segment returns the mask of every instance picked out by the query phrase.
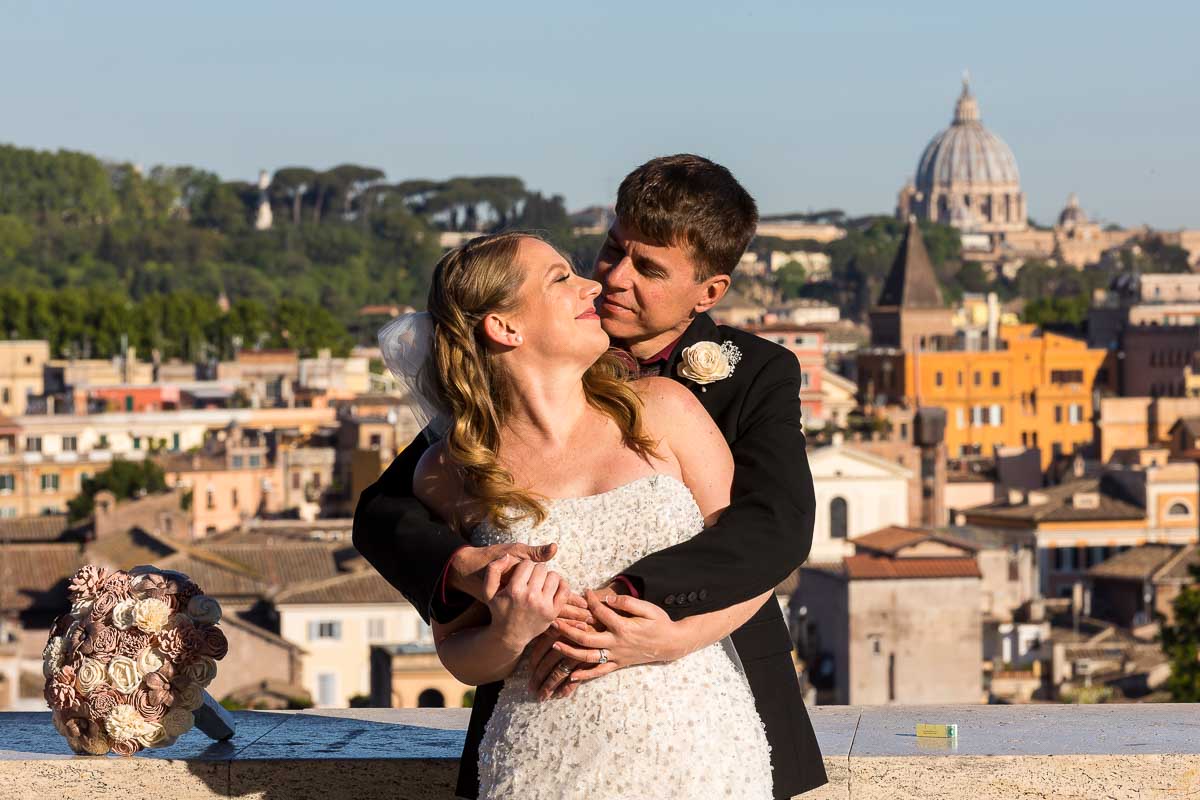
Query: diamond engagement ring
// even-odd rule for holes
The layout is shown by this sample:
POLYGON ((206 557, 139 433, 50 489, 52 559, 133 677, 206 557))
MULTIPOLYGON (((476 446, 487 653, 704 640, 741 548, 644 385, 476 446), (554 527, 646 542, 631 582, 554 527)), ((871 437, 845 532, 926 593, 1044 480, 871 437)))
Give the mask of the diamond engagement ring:
POLYGON ((607 663, 609 659, 606 649, 600 647, 599 652, 599 657, 598 664, 603 664, 607 663))

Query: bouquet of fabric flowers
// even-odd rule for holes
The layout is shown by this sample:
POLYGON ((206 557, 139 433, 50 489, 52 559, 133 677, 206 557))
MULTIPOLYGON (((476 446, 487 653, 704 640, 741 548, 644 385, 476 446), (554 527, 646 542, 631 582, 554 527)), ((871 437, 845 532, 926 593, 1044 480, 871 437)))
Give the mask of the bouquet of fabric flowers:
POLYGON ((125 573, 86 564, 71 577, 68 589, 72 609, 56 620, 43 654, 46 699, 52 711, 53 724, 76 753, 98 755, 110 752, 128 757, 144 748, 167 747, 196 723, 195 711, 216 706, 204 690, 216 676, 217 662, 227 654, 228 641, 217 624, 221 616, 221 606, 181 573, 140 566, 125 573))

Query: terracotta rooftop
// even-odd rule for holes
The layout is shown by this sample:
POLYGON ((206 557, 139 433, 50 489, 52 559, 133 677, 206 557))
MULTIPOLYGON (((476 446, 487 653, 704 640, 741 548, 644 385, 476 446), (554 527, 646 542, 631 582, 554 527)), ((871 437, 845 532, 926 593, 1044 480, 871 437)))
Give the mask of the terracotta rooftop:
POLYGON ((1044 496, 1044 502, 1010 505, 1005 502, 994 503, 963 511, 969 523, 981 524, 988 518, 1027 522, 1033 524, 1044 522, 1075 521, 1135 521, 1145 519, 1145 511, 1140 507, 1103 491, 1102 480, 1093 478, 1067 482, 1056 486, 1043 488, 1029 494, 1044 496), (1098 494, 1099 501, 1095 508, 1076 506, 1071 499, 1077 494, 1098 494))
POLYGON ((70 543, 35 543, 31 544, 8 544, 0 546, 0 611, 22 611, 33 609, 56 611, 64 610, 68 605, 66 593, 67 580, 84 562, 79 545, 70 543))
POLYGON ((359 604, 406 603, 405 598, 374 570, 344 574, 281 591, 275 598, 276 604, 359 604))
POLYGON ((86 554, 89 561, 93 561, 110 568, 127 570, 135 566, 146 564, 154 564, 178 552, 182 545, 170 539, 150 533, 136 527, 130 529, 113 531, 88 543, 86 547, 86 554))
POLYGON ((1154 577, 1158 580, 1190 582, 1194 582, 1195 578, 1192 572, 1193 568, 1200 569, 1200 545, 1193 544, 1186 547, 1161 568, 1160 572, 1154 577))
MULTIPOLYGON (((45 515, 0 519, 0 542, 52 542, 65 538, 73 529, 66 514, 50 514, 45 515)), ((83 523, 79 523, 76 527, 81 527, 83 523)))
POLYGON ((243 544, 199 545, 200 549, 220 556, 245 568, 256 575, 260 581, 272 587, 287 588, 335 576, 339 573, 336 555, 341 546, 332 543, 301 541, 279 541, 266 548, 261 544, 243 544))
POLYGON ((1181 548, 1169 545, 1147 544, 1130 549, 1112 556, 1103 562, 1090 568, 1087 573, 1089 577, 1141 581, 1149 579, 1179 552, 1181 548))
POLYGON ((955 558, 892 558, 870 555, 856 555, 843 558, 844 575, 850 580, 897 579, 962 578, 980 578, 981 574, 976 561, 973 557, 955 558))
POLYGON ((270 588, 250 572, 238 570, 188 553, 181 552, 154 563, 160 568, 174 570, 184 573, 203 589, 205 593, 221 600, 236 598, 249 599, 267 595, 270 588))
POLYGON ((974 543, 945 534, 923 529, 898 526, 889 527, 856 537, 851 541, 857 547, 893 556, 903 549, 928 541, 933 541, 973 552, 980 550, 981 546, 974 543))

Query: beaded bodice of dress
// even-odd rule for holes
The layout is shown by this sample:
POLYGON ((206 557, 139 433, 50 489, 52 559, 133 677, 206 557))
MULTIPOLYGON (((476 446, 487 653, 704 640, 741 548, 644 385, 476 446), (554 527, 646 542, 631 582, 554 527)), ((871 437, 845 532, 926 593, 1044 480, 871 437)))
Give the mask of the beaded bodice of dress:
POLYGON ((574 498, 556 498, 546 501, 547 518, 538 527, 523 519, 503 532, 486 523, 476 527, 471 540, 478 546, 521 541, 535 545, 555 542, 558 547, 555 558, 547 565, 565 578, 575 591, 602 586, 625 568, 647 555, 690 538, 703 527, 703 517, 689 489, 679 480, 669 475, 656 473, 632 481, 604 493, 574 498))
MULTIPOLYGON (((479 800, 675 800, 681 797, 717 797, 771 800, 770 751, 747 680, 720 642, 700 649, 676 661, 625 667, 599 679, 582 683, 568 699, 540 702, 528 686, 529 656, 522 657, 501 688, 479 745, 479 800)), ((547 564, 578 591, 603 585, 644 556, 685 541, 703 530, 703 517, 688 487, 672 476, 655 473, 597 495, 548 500, 546 519, 537 527, 523 521, 504 533, 488 525, 477 526, 472 539, 480 545, 521 541, 533 544, 558 543, 556 557, 547 564)))

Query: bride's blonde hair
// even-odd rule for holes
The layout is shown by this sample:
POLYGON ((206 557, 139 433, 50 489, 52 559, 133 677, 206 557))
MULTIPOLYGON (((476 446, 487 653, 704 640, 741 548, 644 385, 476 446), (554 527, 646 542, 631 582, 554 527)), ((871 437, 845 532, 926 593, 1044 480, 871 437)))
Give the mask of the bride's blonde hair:
MULTIPOLYGON (((547 511, 534 493, 515 486, 511 473, 499 463, 500 432, 511 411, 511 382, 496 354, 485 345, 480 323, 490 313, 510 313, 518 306, 518 292, 525 276, 517 258, 522 239, 544 240, 532 233, 508 232, 475 238, 444 255, 434 269, 427 307, 434 322, 433 342, 424 378, 437 395, 451 421, 444 439, 445 454, 461 476, 466 492, 482 505, 482 517, 501 530, 526 517, 540 525, 547 511)), ((654 455, 655 442, 644 432, 641 401, 630 384, 627 362, 610 349, 585 371, 582 382, 588 403, 617 423, 626 446, 647 459, 654 455)))

